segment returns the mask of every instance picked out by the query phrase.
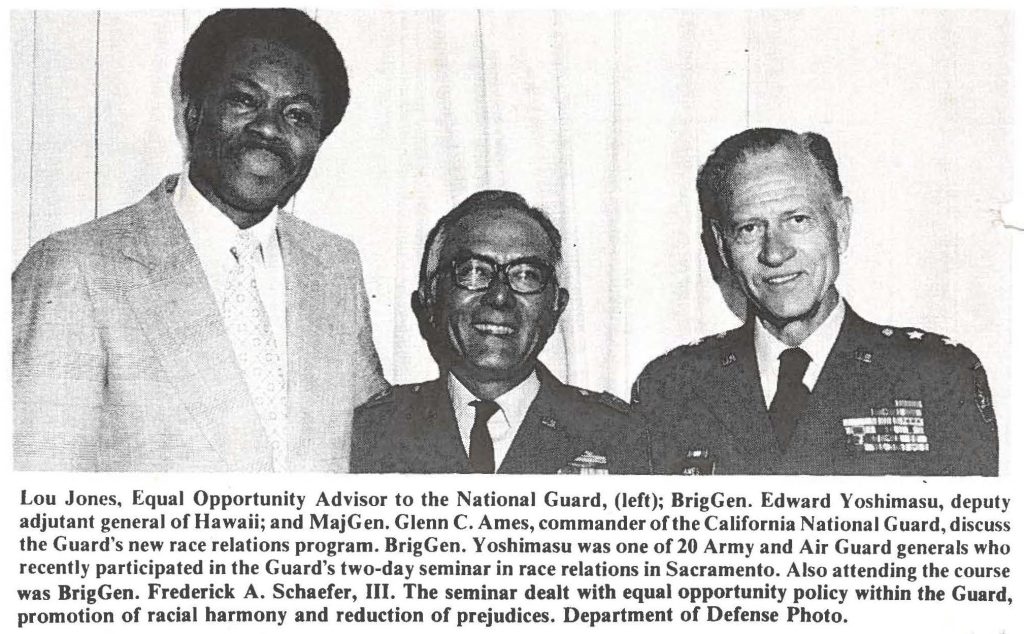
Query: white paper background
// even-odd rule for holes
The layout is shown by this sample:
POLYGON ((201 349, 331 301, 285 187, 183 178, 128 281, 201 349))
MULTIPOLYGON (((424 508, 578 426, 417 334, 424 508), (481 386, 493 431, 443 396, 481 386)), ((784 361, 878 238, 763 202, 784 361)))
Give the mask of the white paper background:
MULTIPOLYGON (((572 382, 623 394, 644 363, 672 346, 736 324, 712 282, 698 242, 699 220, 693 183, 697 168, 718 141, 750 125, 771 125, 824 132, 835 147, 844 184, 855 205, 853 236, 839 284, 856 309, 869 320, 938 330, 971 346, 987 366, 1000 422, 1002 478, 941 481, 943 489, 1015 494, 1011 385, 1019 383, 1020 337, 1011 338, 1010 292, 1020 307, 1021 236, 1002 228, 998 214, 1012 195, 1011 16, 1004 12, 807 10, 648 13, 317 12, 336 38, 348 63, 354 94, 351 109, 322 152, 293 209, 305 219, 352 238, 362 251, 377 344, 388 378, 396 382, 428 379, 435 373, 407 306, 426 232, 438 217, 471 192, 488 186, 514 189, 548 210, 566 235, 571 303, 560 333, 544 354, 549 363, 572 382), (1017 245, 1013 275, 1009 267, 1011 241, 1017 245)), ((11 269, 36 239, 138 200, 165 174, 181 169, 181 152, 174 131, 170 82, 177 56, 203 10, 152 13, 10 14, 9 111, 0 120, 10 123, 11 269)), ((23 486, 60 491, 70 486, 202 486, 209 477, 147 476, 32 475, 12 472, 8 455, 2 537, 8 549, 0 586, 5 620, 13 613, 14 565, 14 500, 23 486)), ((1011 631, 1019 610, 963 611, 954 603, 910 612, 895 604, 841 631, 1011 631)), ((297 486, 390 491, 413 479, 340 476, 258 478, 243 475, 217 477, 224 487, 297 486)), ((839 480, 856 490, 917 487, 915 479, 839 480)), ((625 478, 622 487, 671 489, 692 488, 668 478, 625 478)), ((796 493, 822 481, 780 477, 771 487, 796 493)), ((487 487, 486 479, 438 480, 438 488, 487 487)), ((729 486, 756 491, 764 484, 756 478, 729 478, 729 486)), ((549 488, 550 477, 518 480, 519 487, 549 488)), ((576 479, 557 488, 586 490, 587 482, 576 479)), ((1009 515, 1017 528, 1024 519, 1018 503, 1009 515)))

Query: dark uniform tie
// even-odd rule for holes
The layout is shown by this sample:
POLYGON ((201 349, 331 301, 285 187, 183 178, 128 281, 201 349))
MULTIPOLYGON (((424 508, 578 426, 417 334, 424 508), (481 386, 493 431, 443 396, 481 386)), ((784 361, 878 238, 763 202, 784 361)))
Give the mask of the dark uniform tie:
POLYGON ((472 473, 495 473, 495 460, 492 439, 487 424, 488 420, 498 411, 499 407, 494 401, 486 400, 476 400, 469 403, 476 409, 473 427, 471 431, 469 455, 472 473))
POLYGON ((780 363, 777 390, 768 412, 780 447, 784 452, 788 446, 798 419, 811 393, 802 381, 811 359, 800 347, 785 349, 779 356, 780 363))

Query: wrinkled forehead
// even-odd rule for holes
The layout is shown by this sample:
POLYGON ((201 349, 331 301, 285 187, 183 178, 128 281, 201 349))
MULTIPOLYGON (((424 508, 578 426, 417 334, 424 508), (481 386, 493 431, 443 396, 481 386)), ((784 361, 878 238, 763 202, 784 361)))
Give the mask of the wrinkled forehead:
POLYGON ((823 205, 834 198, 831 188, 825 175, 811 155, 807 152, 786 147, 779 147, 745 156, 730 172, 726 190, 724 212, 729 215, 752 208, 764 207, 814 206, 823 205))
POLYGON ((478 211, 462 218, 451 226, 447 233, 442 252, 442 261, 471 253, 489 257, 499 262, 506 262, 527 257, 539 258, 550 263, 555 262, 555 250, 550 238, 540 224, 520 211, 507 209, 478 211))

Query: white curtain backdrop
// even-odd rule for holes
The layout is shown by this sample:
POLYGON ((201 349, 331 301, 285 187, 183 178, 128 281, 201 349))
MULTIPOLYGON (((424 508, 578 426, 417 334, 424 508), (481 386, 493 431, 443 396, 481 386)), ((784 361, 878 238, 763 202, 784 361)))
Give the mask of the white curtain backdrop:
MULTIPOLYGON (((377 346, 391 382, 426 380, 437 374, 408 307, 425 235, 436 219, 476 189, 511 188, 548 211, 564 234, 570 308, 541 358, 571 383, 627 396, 632 379, 649 360, 679 344, 738 324, 711 278, 702 248, 694 179, 702 160, 725 137, 755 124, 818 131, 831 138, 854 210, 852 245, 843 262, 840 286, 857 311, 871 320, 943 332, 971 346, 988 367, 998 414, 1008 423, 1010 309, 1009 242, 998 215, 1010 193, 1010 16, 1004 12, 849 10, 714 12, 320 12, 314 14, 335 37, 349 67, 353 98, 347 116, 323 147, 309 179, 290 207, 303 219, 353 239, 362 253, 377 346)), ((204 12, 38 12, 12 13, 12 269, 32 243, 52 232, 106 214, 142 198, 164 175, 181 170, 182 151, 175 133, 172 79, 183 45, 204 12)))

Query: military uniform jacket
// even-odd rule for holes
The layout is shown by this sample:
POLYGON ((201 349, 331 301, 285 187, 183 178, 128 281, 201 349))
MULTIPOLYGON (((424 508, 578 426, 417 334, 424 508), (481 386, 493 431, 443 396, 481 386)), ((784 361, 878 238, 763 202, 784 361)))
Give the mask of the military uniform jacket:
MULTIPOLYGON (((535 473, 620 471, 634 468, 626 465, 629 458, 619 451, 620 437, 626 432, 629 420, 627 403, 609 394, 591 392, 563 384, 539 363, 537 370, 541 385, 497 473, 535 473), (607 459, 607 465, 600 465, 600 457, 607 459)), ((352 472, 453 473, 470 473, 470 463, 460 436, 445 377, 430 382, 389 388, 356 410, 351 462, 352 472)))
POLYGON ((998 467, 997 432, 985 372, 977 357, 965 347, 939 335, 912 329, 881 326, 863 320, 847 306, 846 317, 785 452, 779 448, 765 406, 754 349, 752 320, 737 329, 674 350, 649 364, 634 384, 632 407, 638 423, 649 425, 652 468, 655 473, 680 473, 904 475, 996 475, 998 467))

